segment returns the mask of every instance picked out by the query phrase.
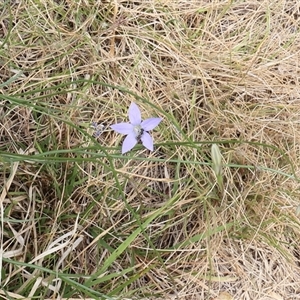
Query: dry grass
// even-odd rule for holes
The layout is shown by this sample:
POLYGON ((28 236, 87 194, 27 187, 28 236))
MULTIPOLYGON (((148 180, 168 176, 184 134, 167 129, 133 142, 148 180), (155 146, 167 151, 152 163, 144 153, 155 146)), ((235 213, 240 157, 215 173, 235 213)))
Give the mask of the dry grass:
POLYGON ((2 193, 0 197, 1 237, 0 261, 2 265, 0 299, 149 299, 300 299, 300 222, 295 212, 299 203, 300 77, 300 4, 293 0, 127 1, 41 1, 25 0, 2 3, 0 15, 0 90, 0 164, 2 193), (128 106, 133 100, 140 106, 145 117, 160 116, 164 120, 153 134, 156 146, 154 153, 138 147, 127 155, 119 155, 122 137, 110 131, 108 125, 125 120, 128 106), (211 168, 210 150, 212 143, 218 143, 224 163, 220 184, 211 168), (95 140, 90 122, 105 124, 106 130, 95 140))

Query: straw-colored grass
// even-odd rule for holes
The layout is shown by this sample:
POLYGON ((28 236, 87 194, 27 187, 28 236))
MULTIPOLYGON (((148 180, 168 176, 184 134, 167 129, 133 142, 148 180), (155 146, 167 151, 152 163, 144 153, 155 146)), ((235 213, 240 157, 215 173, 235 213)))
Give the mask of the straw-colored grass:
POLYGON ((0 163, 2 191, 0 197, 0 299, 7 299, 237 299, 300 299, 300 224, 299 220, 300 126, 300 4, 295 0, 101 1, 92 0, 72 1, 25 0, 21 1, 2 1, 0 14, 0 163), (125 155, 121 154, 122 136, 112 131, 108 125, 128 121, 127 110, 132 101, 141 108, 144 119, 155 115, 164 119, 152 133, 156 147, 152 153, 139 145, 125 155), (95 126, 102 130, 99 136, 95 136, 95 126))

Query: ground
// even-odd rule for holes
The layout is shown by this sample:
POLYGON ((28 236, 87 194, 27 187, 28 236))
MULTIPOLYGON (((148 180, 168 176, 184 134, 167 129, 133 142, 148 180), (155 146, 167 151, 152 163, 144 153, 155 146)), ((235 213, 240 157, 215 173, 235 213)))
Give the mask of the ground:
POLYGON ((300 2, 292 0, 267 0, 99 1, 93 0, 63 1, 26 0, 1 2, 0 15, 0 170, 1 174, 0 215, 0 299, 132 299, 289 300, 300 299, 300 205, 299 201, 300 131, 300 2), (128 109, 132 101, 139 106, 143 119, 159 116, 163 120, 151 133, 154 143, 154 151, 149 151, 140 143, 126 154, 120 153, 124 136, 113 131, 109 125, 128 121, 128 109))

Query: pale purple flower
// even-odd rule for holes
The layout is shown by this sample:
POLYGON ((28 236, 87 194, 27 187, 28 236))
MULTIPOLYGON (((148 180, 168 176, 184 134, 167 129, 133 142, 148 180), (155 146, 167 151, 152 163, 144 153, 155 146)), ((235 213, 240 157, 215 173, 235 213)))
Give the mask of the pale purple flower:
POLYGON ((92 122, 91 124, 91 128, 92 127, 94 131, 93 136, 96 138, 98 138, 101 134, 103 131, 105 126, 103 124, 99 124, 95 122, 92 122))
POLYGON ((129 119, 130 123, 118 123, 110 126, 112 129, 121 134, 127 135, 123 142, 122 149, 122 154, 123 154, 129 151, 137 144, 140 139, 145 147, 151 151, 153 151, 153 142, 152 138, 148 132, 148 131, 153 129, 161 122, 162 118, 149 118, 143 121, 142 121, 141 117, 141 113, 139 107, 135 103, 131 103, 128 111, 129 119))

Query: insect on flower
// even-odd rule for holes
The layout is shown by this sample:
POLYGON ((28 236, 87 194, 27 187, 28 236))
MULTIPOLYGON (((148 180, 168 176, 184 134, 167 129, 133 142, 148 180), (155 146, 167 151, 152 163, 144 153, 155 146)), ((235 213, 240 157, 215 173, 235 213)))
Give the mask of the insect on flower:
POLYGON ((112 129, 121 134, 127 135, 123 142, 122 147, 122 154, 123 154, 131 150, 138 142, 140 140, 142 143, 148 150, 153 151, 153 140, 148 131, 153 129, 161 122, 162 118, 149 118, 145 120, 141 120, 141 113, 139 107, 135 103, 131 103, 128 111, 129 119, 130 123, 118 123, 110 126, 112 129))

